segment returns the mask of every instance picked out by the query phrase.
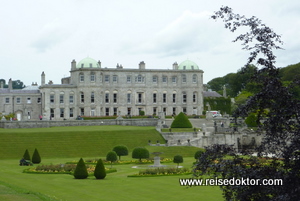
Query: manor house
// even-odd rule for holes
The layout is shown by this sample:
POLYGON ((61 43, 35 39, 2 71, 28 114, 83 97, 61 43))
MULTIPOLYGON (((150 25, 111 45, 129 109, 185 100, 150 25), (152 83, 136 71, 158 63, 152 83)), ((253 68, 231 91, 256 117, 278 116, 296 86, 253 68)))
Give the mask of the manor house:
POLYGON ((41 72, 41 86, 30 86, 20 90, 13 90, 11 78, 9 81, 9 88, 0 87, 0 113, 7 114, 14 113, 18 120, 39 119, 39 118, 55 120, 75 119, 79 116, 128 116, 144 114, 147 115, 155 115, 159 112, 163 112, 167 115, 177 114, 183 112, 189 115, 198 115, 202 114, 203 108, 203 72, 196 63, 189 60, 184 61, 178 65, 175 61, 171 69, 147 69, 146 65, 143 61, 139 63, 138 68, 124 68, 119 64, 114 68, 101 67, 101 62, 88 57, 77 63, 74 59, 71 63, 70 76, 61 79, 61 84, 53 84, 50 80, 46 85, 46 74, 41 72))

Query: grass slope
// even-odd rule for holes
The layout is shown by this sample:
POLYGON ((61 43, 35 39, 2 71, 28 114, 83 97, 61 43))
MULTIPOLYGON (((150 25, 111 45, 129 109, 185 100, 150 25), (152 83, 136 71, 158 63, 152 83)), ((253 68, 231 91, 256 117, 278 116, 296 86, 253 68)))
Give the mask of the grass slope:
POLYGON ((87 127, 62 127, 46 128, 24 129, 0 129, 0 159, 16 158, 20 159, 23 155, 26 149, 28 149, 31 156, 35 148, 37 148, 42 159, 44 158, 73 157, 102 156, 107 154, 107 152, 112 150, 115 145, 126 145, 130 151, 137 146, 145 146, 148 144, 148 140, 164 142, 163 137, 152 127, 113 126, 91 126, 87 127))

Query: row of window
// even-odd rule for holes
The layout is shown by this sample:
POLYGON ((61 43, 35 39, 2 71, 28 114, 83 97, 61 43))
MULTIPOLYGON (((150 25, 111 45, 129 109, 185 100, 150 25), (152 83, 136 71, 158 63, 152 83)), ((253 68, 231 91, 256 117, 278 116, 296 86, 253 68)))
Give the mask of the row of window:
MULTIPOLYGON (((17 104, 21 104, 22 102, 22 98, 20 97, 16 97, 15 100, 17 104)), ((32 102, 32 98, 31 97, 27 97, 26 99, 26 103, 29 104, 33 103, 32 102)), ((5 99, 5 103, 8 104, 12 101, 10 99, 12 98, 6 97, 5 99)), ((37 99, 37 103, 41 103, 41 99, 39 96, 37 99)))
MULTIPOLYGON (((106 116, 111 116, 109 115, 117 116, 118 114, 118 108, 116 107, 112 108, 112 110, 111 112, 111 108, 107 107, 104 109, 105 115, 106 116)), ((59 108, 59 116, 62 118, 67 118, 67 116, 65 114, 65 108, 59 108)), ((50 108, 50 119, 55 117, 55 108, 50 108)), ((69 115, 67 115, 71 118, 74 117, 74 108, 69 108, 69 115)), ((79 112, 80 116, 86 116, 84 108, 79 108, 79 112)), ((92 108, 89 115, 92 116, 96 116, 96 109, 94 108, 92 108)), ((177 113, 177 108, 175 107, 173 107, 171 113, 171 115, 176 115, 177 113)), ((158 111, 157 107, 153 107, 152 112, 153 115, 157 115, 157 111, 158 111)), ((127 108, 127 115, 131 115, 132 108, 128 107, 130 108, 127 108)), ((187 108, 183 106, 182 110, 183 114, 187 112, 187 108)), ((169 112, 165 106, 163 109, 163 111, 167 116, 167 112, 169 112)), ((193 108, 193 110, 195 111, 195 115, 196 113, 197 108, 193 108)), ((142 108, 138 108, 139 111, 143 109, 142 108)))
MULTIPOLYGON (((111 94, 109 92, 105 92, 104 97, 104 102, 107 103, 117 103, 118 101, 118 93, 113 93, 111 98, 111 94)), ((145 93, 143 92, 138 92, 136 102, 139 103, 144 103, 146 98, 145 97, 145 93)), ((152 102, 156 104, 159 100, 158 99, 158 93, 156 92, 152 94, 152 102)), ((162 93, 161 99, 162 98, 162 103, 167 103, 168 99, 168 97, 167 93, 162 93)), ((177 97, 177 93, 173 93, 170 98, 172 103, 176 103, 177 97)), ((185 91, 182 94, 182 102, 186 104, 188 97, 185 91)), ((85 101, 85 94, 84 92, 80 92, 80 103, 84 103, 85 101)), ((90 97, 90 103, 95 103, 95 92, 91 92, 90 97)), ((192 97, 193 104, 197 102, 197 92, 193 92, 192 97)), ((132 93, 127 93, 127 103, 132 103, 132 93)), ((60 94, 59 97, 59 103, 63 104, 65 100, 64 99, 65 94, 60 94)), ((50 94, 50 103, 55 103, 55 96, 54 94, 50 94)), ((69 95, 69 103, 72 104, 74 103, 74 95, 69 95)))
MULTIPOLYGON (((131 75, 127 75, 126 80, 127 83, 132 83, 133 81, 136 83, 144 83, 145 81, 145 76, 139 75, 132 77, 131 75), (134 77, 134 81, 133 79, 134 77)), ((95 73, 92 72, 90 75, 90 80, 91 82, 95 82, 96 81, 96 77, 95 73)), ((105 75, 104 78, 104 82, 109 83, 110 83, 111 76, 109 75, 105 75)), ((85 77, 83 73, 80 73, 79 76, 79 80, 80 82, 84 82, 85 81, 85 77)), ((155 75, 153 76, 152 77, 152 82, 154 83, 158 83, 159 79, 159 77, 155 75)), ((178 77, 176 76, 172 76, 171 79, 171 83, 177 83, 178 79, 178 77)), ((117 83, 118 81, 118 77, 117 75, 113 75, 112 77, 112 81, 113 83, 117 83)), ((186 83, 187 81, 187 77, 184 73, 182 76, 181 74, 182 83, 186 83)), ((162 76, 162 83, 168 83, 168 76, 162 76)), ((192 79, 192 83, 197 83, 197 75, 195 74, 193 74, 192 79)))

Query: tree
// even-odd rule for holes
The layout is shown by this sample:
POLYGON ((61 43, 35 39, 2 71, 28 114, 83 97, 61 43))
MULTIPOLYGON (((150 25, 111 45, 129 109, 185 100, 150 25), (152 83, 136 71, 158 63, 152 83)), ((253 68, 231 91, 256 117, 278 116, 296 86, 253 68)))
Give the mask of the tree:
POLYGON ((132 158, 139 159, 140 163, 142 162, 142 158, 143 159, 149 158, 149 152, 146 148, 142 147, 139 147, 135 148, 132 152, 132 158))
POLYGON ((25 160, 29 160, 30 161, 31 160, 30 155, 28 149, 26 149, 24 154, 23 157, 25 160))
POLYGON ((102 159, 99 159, 97 162, 94 172, 94 177, 95 175, 96 179, 104 179, 106 176, 106 172, 105 167, 103 163, 102 159))
POLYGON ((80 158, 80 160, 78 162, 74 172, 74 178, 77 179, 86 179, 88 176, 88 174, 86 166, 82 158, 80 158))
POLYGON ((119 157, 119 160, 121 160, 121 156, 125 156, 128 155, 128 148, 126 146, 120 145, 119 146, 115 146, 113 149, 113 152, 114 150, 119 157))
POLYGON ((202 154, 203 154, 204 150, 199 150, 196 152, 195 153, 194 157, 197 161, 199 159, 202 154))
POLYGON ((260 90, 248 99, 246 103, 238 108, 234 114, 234 118, 241 117, 245 117, 252 112, 257 112, 257 123, 265 116, 264 123, 259 123, 257 133, 264 133, 264 139, 258 149, 258 157, 249 156, 245 158, 235 154, 233 152, 229 146, 214 145, 208 148, 201 156, 195 166, 195 175, 204 174, 213 174, 223 179, 236 178, 248 178, 256 180, 267 179, 281 179, 284 185, 222 185, 223 194, 226 200, 264 200, 295 201, 299 199, 300 189, 300 176, 299 172, 300 166, 300 130, 299 121, 300 101, 295 98, 292 92, 300 83, 299 79, 294 80, 289 84, 285 86, 280 78, 279 69, 275 67, 275 60, 276 56, 272 53, 273 49, 280 49, 281 39, 272 29, 268 27, 255 17, 247 18, 238 14, 233 13, 231 8, 227 7, 223 7, 211 17, 215 19, 221 18, 225 23, 225 27, 233 32, 242 25, 251 28, 247 33, 239 35, 234 41, 242 41, 243 49, 251 51, 246 65, 256 61, 261 67, 254 75, 253 80, 261 86, 260 90), (260 156, 266 156, 272 153, 275 157, 269 160, 268 165, 260 162, 260 156), (225 154, 229 154, 233 155, 233 159, 225 158, 225 154), (277 157, 283 158, 283 161, 278 162, 277 157), (269 111, 265 115, 265 109, 269 111))
POLYGON ((117 161, 117 155, 115 151, 111 151, 107 153, 106 160, 111 162, 111 169, 112 167, 112 163, 116 161, 117 161))
POLYGON ((171 128, 192 128, 192 125, 187 116, 182 112, 180 112, 175 118, 171 125, 171 128))
POLYGON ((37 164, 39 164, 41 162, 41 158, 37 149, 35 149, 32 157, 32 163, 37 164))
POLYGON ((179 167, 179 163, 183 163, 183 157, 180 155, 176 155, 175 157, 174 155, 173 162, 173 163, 177 163, 177 169, 179 167))

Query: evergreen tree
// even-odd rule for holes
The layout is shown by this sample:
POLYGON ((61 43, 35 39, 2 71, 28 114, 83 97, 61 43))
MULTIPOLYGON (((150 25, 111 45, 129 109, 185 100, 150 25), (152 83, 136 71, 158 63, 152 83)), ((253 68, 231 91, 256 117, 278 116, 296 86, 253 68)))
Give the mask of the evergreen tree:
POLYGON ((177 163, 177 169, 179 165, 179 163, 183 163, 183 157, 180 155, 176 155, 175 157, 174 155, 173 162, 176 163, 177 163))
POLYGON ((191 123, 187 117, 183 112, 179 113, 174 120, 171 125, 171 128, 192 128, 192 124, 191 123))
POLYGON ((106 173, 104 165, 102 159, 99 159, 97 163, 95 168, 94 175, 96 178, 97 179, 104 179, 106 177, 106 173))
POLYGON ((111 162, 111 169, 112 167, 112 163, 116 161, 117 161, 117 155, 115 151, 111 151, 107 153, 106 160, 111 162))
POLYGON ((145 158, 149 158, 149 152, 146 148, 142 147, 138 147, 134 149, 132 153, 132 158, 139 159, 140 162, 142 162, 142 159, 145 158))
POLYGON ((77 164, 76 168, 74 172, 74 175, 75 179, 86 179, 88 176, 88 174, 86 166, 82 158, 81 158, 77 164))
POLYGON ((39 164, 41 162, 41 158, 37 149, 35 149, 32 157, 32 163, 37 164, 39 164))
POLYGON ((30 161, 31 160, 30 155, 28 150, 27 148, 23 156, 23 157, 25 160, 29 160, 30 161))
POLYGON ((128 155, 128 148, 126 146, 120 145, 119 146, 115 146, 113 149, 113 152, 114 150, 119 157, 119 160, 121 160, 121 156, 125 156, 128 155))

